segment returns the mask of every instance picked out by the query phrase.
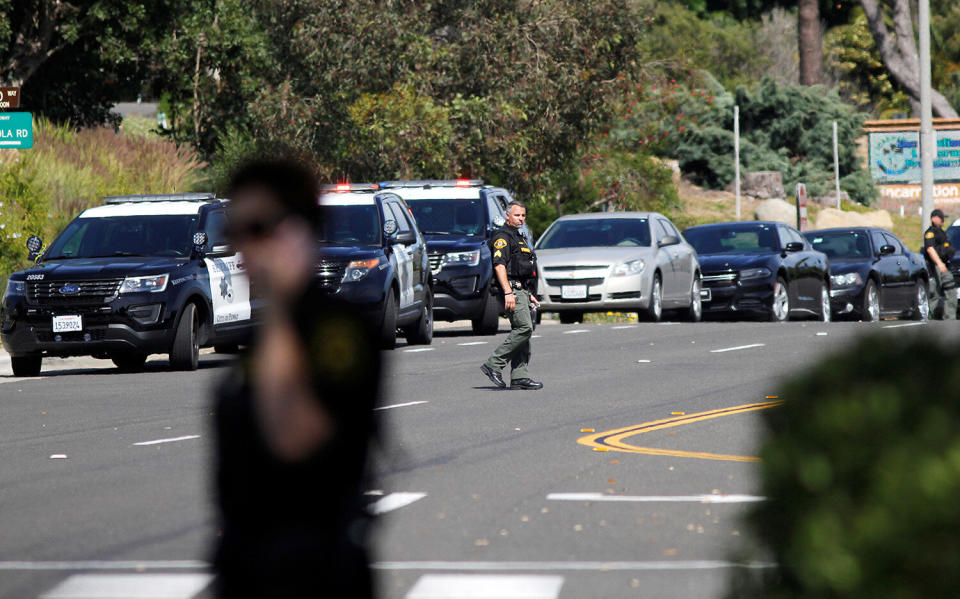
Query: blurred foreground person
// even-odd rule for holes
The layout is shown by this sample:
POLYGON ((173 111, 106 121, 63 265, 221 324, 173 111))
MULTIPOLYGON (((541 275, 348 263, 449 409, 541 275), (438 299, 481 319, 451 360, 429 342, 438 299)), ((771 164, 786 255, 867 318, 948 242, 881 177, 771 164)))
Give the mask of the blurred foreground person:
POLYGON ((315 231, 318 225, 317 192, 312 173, 290 163, 251 163, 236 173, 230 187, 230 234, 243 257, 253 285, 265 302, 257 333, 218 392, 216 408, 217 494, 221 530, 214 560, 218 597, 372 597, 366 546, 366 517, 361 500, 367 453, 374 426, 373 413, 380 377, 380 359, 369 324, 346 306, 329 303, 313 286, 315 231))

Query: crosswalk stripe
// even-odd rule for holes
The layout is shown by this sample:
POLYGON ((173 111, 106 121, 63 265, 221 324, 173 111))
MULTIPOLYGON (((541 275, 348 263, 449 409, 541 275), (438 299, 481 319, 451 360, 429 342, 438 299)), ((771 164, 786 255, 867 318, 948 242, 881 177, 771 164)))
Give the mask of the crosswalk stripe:
POLYGON ((556 599, 565 579, 560 576, 502 575, 445 574, 441 575, 432 574, 422 576, 407 595, 405 599, 556 599))
POLYGON ((415 492, 395 492, 387 495, 370 505, 368 509, 372 514, 377 515, 383 514, 406 506, 426 497, 427 493, 415 492))
POLYGON ((40 597, 42 599, 191 599, 205 589, 212 579, 212 575, 193 573, 191 574, 80 574, 71 576, 40 597))

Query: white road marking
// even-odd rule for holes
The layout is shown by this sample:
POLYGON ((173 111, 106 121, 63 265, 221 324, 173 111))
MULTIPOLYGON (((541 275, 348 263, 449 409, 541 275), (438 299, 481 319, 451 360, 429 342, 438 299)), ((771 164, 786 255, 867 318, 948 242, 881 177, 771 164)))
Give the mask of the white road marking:
POLYGON ((753 344, 746 345, 727 348, 713 350, 709 353, 721 353, 740 350, 766 346, 762 343, 757 343, 753 344))
POLYGON ((213 578, 211 574, 190 573, 192 574, 87 574, 73 575, 40 597, 40 599, 92 599, 190 599, 207 587, 213 578))
POLYGON ((818 332, 817 331, 816 336, 828 336, 828 333, 826 332, 818 332))
POLYGON ((541 338, 541 335, 532 335, 531 339, 532 338, 541 338))
POLYGON ((651 363, 651 360, 643 359, 639 360, 637 360, 637 363, 651 363))
POLYGON ((585 333, 589 332, 589 330, 583 329, 575 329, 577 330, 564 331, 563 334, 576 334, 585 333))
POLYGON ((395 492, 387 495, 369 506, 368 510, 375 515, 383 514, 406 506, 426 497, 427 493, 415 492, 395 492))
POLYGON ((418 348, 416 349, 407 349, 403 351, 406 353, 416 353, 434 351, 435 348, 418 348))
POLYGON ((385 410, 396 408, 411 406, 416 405, 430 403, 423 399, 422 401, 417 401, 409 402, 398 404, 391 405, 374 408, 374 411, 385 410))
POLYGON ((459 346, 471 346, 488 344, 490 342, 484 341, 476 341, 472 342, 460 343, 456 344, 459 346))
POLYGON ((618 325, 620 326, 615 326, 611 327, 611 330, 620 330, 637 328, 637 325, 618 325))
POLYGON ((547 500, 566 501, 624 502, 679 503, 748 503, 765 501, 767 499, 761 496, 737 494, 733 495, 711 494, 680 496, 645 496, 611 495, 595 492, 553 493, 547 495, 547 500))
POLYGON ((646 571, 669 570, 705 570, 739 568, 757 569, 758 568, 773 568, 777 564, 766 562, 749 562, 743 563, 715 560, 662 561, 546 561, 540 562, 530 561, 524 562, 464 561, 460 562, 450 561, 416 561, 376 562, 371 565, 373 569, 397 571, 555 571, 646 571))
POLYGON ((52 454, 49 459, 68 459, 68 456, 65 454, 52 454))
POLYGON ((141 442, 133 443, 134 446, 146 446, 153 445, 176 442, 200 438, 201 435, 187 435, 178 437, 153 440, 141 442))
POLYGON ((921 326, 927 324, 926 322, 912 322, 910 323, 906 323, 890 325, 883 326, 882 328, 887 329, 900 328, 904 327, 921 326))
POLYGON ((138 571, 155 570, 183 570, 206 569, 210 568, 210 564, 204 561, 190 560, 120 560, 116 561, 96 560, 81 560, 79 561, 0 561, 0 571, 60 571, 83 570, 134 570, 138 571))
POLYGON ((406 599, 556 599, 564 582, 563 576, 505 575, 446 574, 428 574, 422 576, 406 596, 406 599))

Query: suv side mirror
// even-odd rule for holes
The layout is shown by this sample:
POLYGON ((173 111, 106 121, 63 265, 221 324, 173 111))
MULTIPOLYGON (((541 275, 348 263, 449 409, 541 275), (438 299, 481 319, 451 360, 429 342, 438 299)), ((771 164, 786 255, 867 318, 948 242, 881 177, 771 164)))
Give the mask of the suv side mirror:
POLYGON ((896 247, 890 244, 886 244, 881 246, 879 250, 880 256, 884 256, 894 254, 896 251, 896 247))
POLYGON ((234 253, 234 249, 232 245, 224 243, 225 244, 218 244, 213 246, 209 255, 216 256, 228 256, 234 253))
POLYGON ((794 241, 795 242, 790 242, 785 245, 784 251, 789 252, 798 252, 804 250, 804 245, 802 242, 798 242, 794 241))
POLYGON ((35 235, 31 235, 27 240, 26 245, 29 253, 28 256, 31 261, 36 261, 40 255, 43 248, 43 242, 41 238, 35 235))
POLYGON ((662 238, 658 243, 658 247, 665 247, 675 245, 679 245, 680 241, 678 237, 671 235, 669 235, 662 238))
POLYGON ((411 244, 416 242, 416 236, 413 231, 405 231, 401 232, 396 232, 388 237, 388 241, 391 245, 396 244, 411 244))

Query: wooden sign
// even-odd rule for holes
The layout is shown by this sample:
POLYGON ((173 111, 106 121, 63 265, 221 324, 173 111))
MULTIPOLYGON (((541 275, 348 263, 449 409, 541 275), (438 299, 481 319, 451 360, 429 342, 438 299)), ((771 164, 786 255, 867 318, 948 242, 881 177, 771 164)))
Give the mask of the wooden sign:
POLYGON ((0 87, 0 110, 15 108, 18 108, 20 103, 20 87, 0 87))

